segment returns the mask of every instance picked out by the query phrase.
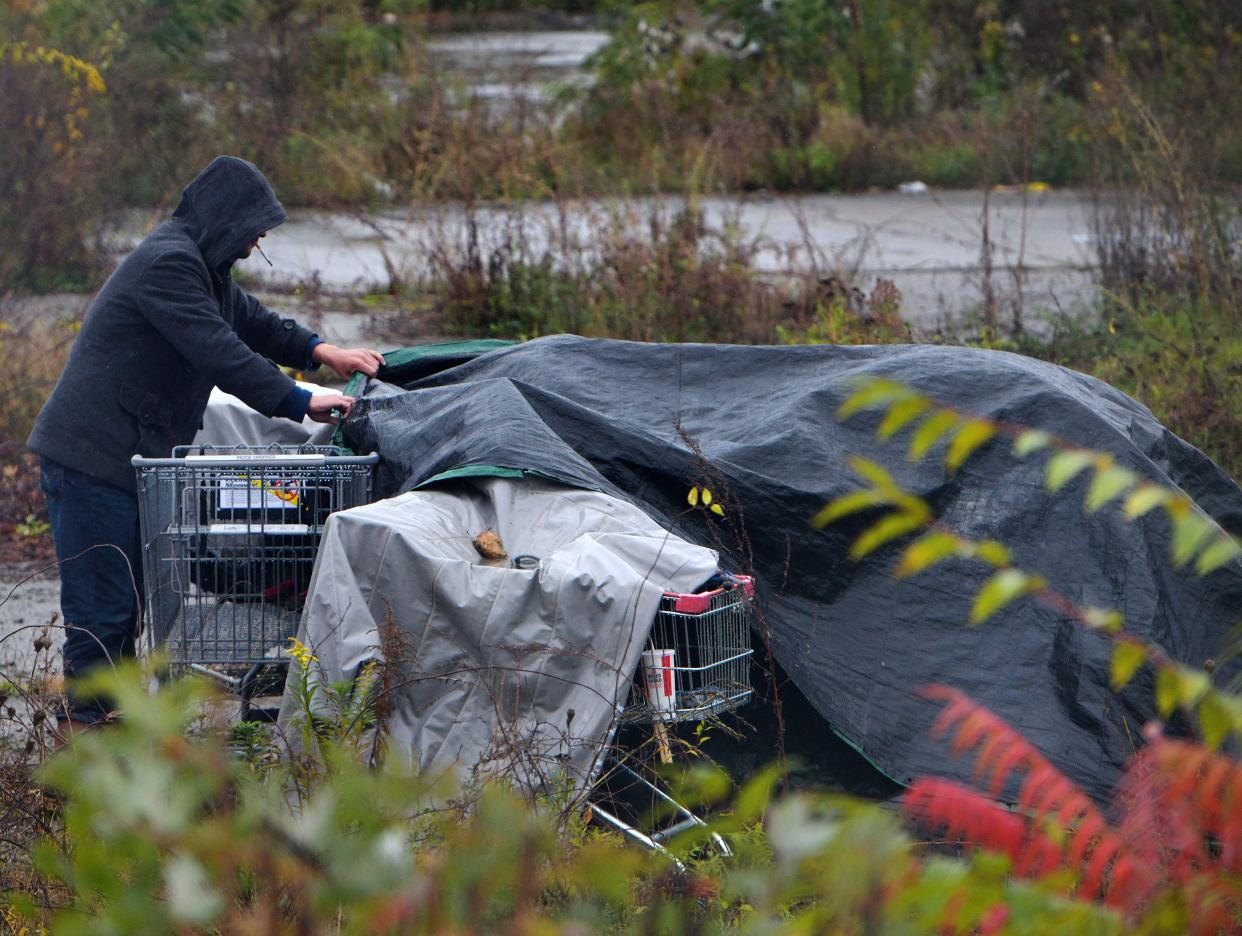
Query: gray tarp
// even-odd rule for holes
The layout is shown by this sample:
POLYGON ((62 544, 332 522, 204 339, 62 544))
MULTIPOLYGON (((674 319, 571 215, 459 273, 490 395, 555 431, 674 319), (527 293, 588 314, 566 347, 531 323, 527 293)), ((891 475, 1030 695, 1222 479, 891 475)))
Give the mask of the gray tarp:
MULTIPOLYGON (((325 528, 299 634, 318 656, 321 680, 336 681, 356 675, 362 663, 387 655, 399 687, 387 700, 391 708, 389 756, 404 756, 423 773, 456 772, 462 782, 502 773, 533 790, 558 773, 580 788, 619 711, 664 590, 691 591, 717 571, 717 553, 669 534, 635 506, 611 496, 535 479, 474 478, 453 481, 333 515, 325 528), (536 569, 514 568, 508 561, 483 561, 471 542, 488 528, 497 532, 510 556, 539 556, 536 569), (390 613, 394 628, 381 640, 381 631, 390 613)), ((287 694, 281 720, 288 726, 291 704, 287 694)))
MULTIPOLYGON (((336 427, 316 422, 307 417, 300 423, 285 418, 269 418, 250 407, 238 398, 217 388, 212 389, 201 427, 192 442, 196 445, 229 445, 265 446, 270 444, 297 445, 307 444, 320 445, 329 444, 336 427)), ((338 392, 309 382, 299 381, 298 385, 314 394, 338 392)))

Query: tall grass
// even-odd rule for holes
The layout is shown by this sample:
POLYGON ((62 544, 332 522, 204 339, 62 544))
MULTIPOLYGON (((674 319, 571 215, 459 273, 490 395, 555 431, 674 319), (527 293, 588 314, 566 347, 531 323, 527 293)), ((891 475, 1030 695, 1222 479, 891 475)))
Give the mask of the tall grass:
POLYGON ((1242 249, 1242 196, 1217 182, 1214 153, 1172 114, 1159 112, 1127 82, 1118 77, 1095 87, 1098 132, 1104 137, 1097 146, 1094 225, 1101 297, 1101 327, 1062 351, 1067 363, 1084 368, 1140 398, 1177 432, 1216 458, 1233 477, 1242 479, 1242 249))
POLYGON ((564 332, 641 341, 764 343, 836 340, 874 342, 910 336, 899 320, 900 294, 889 284, 881 284, 869 298, 851 284, 851 271, 806 268, 794 273, 771 271, 763 255, 776 249, 761 236, 746 235, 727 217, 713 224, 695 197, 683 199, 618 199, 592 205, 554 200, 535 210, 522 203, 470 207, 441 221, 425 245, 426 267, 423 272, 396 272, 408 293, 397 300, 429 311, 442 333, 525 339, 564 332))

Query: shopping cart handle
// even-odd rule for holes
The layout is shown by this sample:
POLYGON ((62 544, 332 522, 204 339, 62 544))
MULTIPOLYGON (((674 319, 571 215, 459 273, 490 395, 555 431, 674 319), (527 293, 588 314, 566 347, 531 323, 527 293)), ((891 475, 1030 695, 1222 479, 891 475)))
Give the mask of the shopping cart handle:
POLYGON ((131 458, 131 465, 136 468, 182 466, 189 464, 207 467, 236 466, 239 462, 255 462, 271 466, 290 465, 294 466, 312 463, 323 463, 331 465, 376 465, 380 459, 378 453, 361 456, 331 456, 319 454, 267 454, 259 452, 240 455, 193 455, 181 457, 152 458, 136 455, 131 458))

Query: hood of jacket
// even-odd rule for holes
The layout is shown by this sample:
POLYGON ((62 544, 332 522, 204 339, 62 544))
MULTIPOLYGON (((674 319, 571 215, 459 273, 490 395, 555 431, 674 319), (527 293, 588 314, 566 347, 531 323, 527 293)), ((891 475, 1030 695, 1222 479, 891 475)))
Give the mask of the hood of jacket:
POLYGON ((287 216, 270 183, 254 164, 236 157, 221 156, 214 159, 183 191, 172 218, 185 226, 196 243, 209 269, 219 271, 229 268, 247 246, 265 232, 284 222, 287 216))

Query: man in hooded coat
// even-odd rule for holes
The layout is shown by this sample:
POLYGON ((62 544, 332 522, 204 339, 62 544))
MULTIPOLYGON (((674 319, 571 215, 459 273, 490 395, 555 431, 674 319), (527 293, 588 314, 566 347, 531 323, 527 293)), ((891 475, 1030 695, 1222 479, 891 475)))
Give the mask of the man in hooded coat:
MULTIPOLYGON (((311 394, 271 363, 309 370, 324 364, 345 378, 357 370, 373 377, 384 359, 374 350, 336 348, 291 319, 282 319, 234 284, 230 274, 234 261, 248 257, 263 235, 288 217, 268 181, 254 164, 232 157, 217 157, 185 188, 172 218, 158 226, 114 271, 92 302, 65 368, 36 421, 27 445, 42 457, 42 478, 60 567, 62 613, 66 627, 65 677, 81 677, 100 665, 133 653, 138 621, 141 566, 136 479, 130 456, 167 457, 175 445, 189 444, 200 427, 212 386, 219 386, 266 416, 333 422, 332 410, 347 414, 353 399, 339 394, 311 394)), ((107 716, 103 699, 72 699, 72 721, 91 724, 107 716)))

